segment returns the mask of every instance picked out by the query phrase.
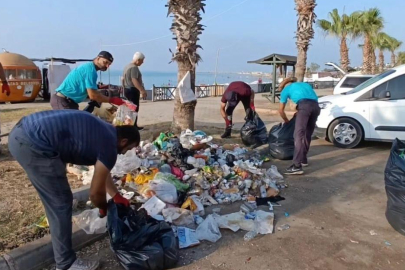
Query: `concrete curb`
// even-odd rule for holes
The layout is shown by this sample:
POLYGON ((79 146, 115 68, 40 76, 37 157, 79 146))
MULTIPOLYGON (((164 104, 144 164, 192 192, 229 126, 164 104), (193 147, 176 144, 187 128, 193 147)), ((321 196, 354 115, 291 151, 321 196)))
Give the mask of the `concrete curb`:
MULTIPOLYGON (((272 109, 256 108, 256 112, 261 113, 267 113, 271 115, 279 115, 279 114, 278 110, 272 109)), ((289 111, 287 110, 285 111, 286 115, 291 116, 292 116, 297 112, 295 111, 289 111)), ((281 118, 280 116, 280 120, 281 122, 281 118)))
MULTIPOLYGON (((0 270, 39 270, 50 265, 54 262, 53 250, 50 235, 47 235, 42 238, 38 239, 23 246, 10 251, 10 252, 0 257, 0 270)), ((72 234, 72 241, 73 249, 77 251, 105 237, 107 234, 100 234, 88 235, 74 224, 73 223, 72 234)), ((73 198, 79 201, 87 201, 89 197, 89 185, 73 190, 73 198)))

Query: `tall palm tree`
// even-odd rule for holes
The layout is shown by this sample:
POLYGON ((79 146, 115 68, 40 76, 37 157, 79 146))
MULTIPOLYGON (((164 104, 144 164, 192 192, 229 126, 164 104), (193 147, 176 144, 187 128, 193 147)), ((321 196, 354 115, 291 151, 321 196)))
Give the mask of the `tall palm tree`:
POLYGON ((384 51, 388 49, 389 48, 388 43, 388 41, 391 37, 385 33, 384 32, 380 32, 376 35, 372 36, 372 48, 373 46, 372 54, 374 55, 373 60, 373 69, 375 70, 372 70, 373 74, 376 73, 376 68, 375 49, 379 49, 379 58, 378 56, 379 62, 379 69, 378 67, 379 72, 382 72, 384 68, 384 51))
POLYGON ((397 60, 396 65, 400 65, 405 64, 405 52, 399 52, 397 58, 397 60))
POLYGON ((402 43, 402 42, 392 37, 388 40, 388 49, 391 53, 391 65, 392 67, 395 66, 396 62, 395 51, 399 49, 401 47, 402 43))
POLYGON ((325 34, 336 37, 340 39, 340 62, 342 69, 346 72, 348 71, 348 67, 350 63, 349 56, 349 50, 347 44, 347 39, 353 39, 359 36, 356 26, 359 15, 358 13, 353 13, 349 15, 344 14, 340 15, 337 9, 333 9, 328 15, 330 20, 323 19, 317 21, 317 25, 323 30, 325 34))
POLYGON ((371 73, 372 71, 373 56, 372 49, 371 37, 377 33, 382 29, 384 25, 384 21, 378 8, 372 8, 368 10, 361 12, 355 12, 355 16, 359 16, 359 20, 357 21, 356 30, 357 31, 364 35, 363 60, 363 73, 371 73))
MULTIPOLYGON (((178 81, 180 81, 186 74, 189 71, 191 75, 191 88, 195 93, 195 72, 197 63, 202 59, 196 50, 202 46, 197 45, 199 35, 202 34, 203 27, 200 23, 201 20, 200 11, 204 12, 204 0, 168 0, 166 7, 168 7, 168 15, 173 14, 173 21, 170 29, 175 36, 175 39, 177 43, 176 51, 172 54, 172 61, 176 61, 178 65, 178 81)), ((186 129, 194 130, 194 118, 196 103, 196 101, 189 102, 184 104, 181 103, 180 96, 177 88, 176 91, 175 102, 173 116, 173 120, 171 128, 173 132, 178 133, 186 129)))
POLYGON ((297 22, 296 42, 298 53, 296 68, 296 76, 298 81, 302 82, 304 78, 306 70, 307 52, 308 48, 310 44, 310 40, 314 37, 313 23, 315 23, 316 19, 316 15, 314 11, 316 5, 315 0, 295 0, 296 6, 295 8, 297 12, 298 17, 297 22))

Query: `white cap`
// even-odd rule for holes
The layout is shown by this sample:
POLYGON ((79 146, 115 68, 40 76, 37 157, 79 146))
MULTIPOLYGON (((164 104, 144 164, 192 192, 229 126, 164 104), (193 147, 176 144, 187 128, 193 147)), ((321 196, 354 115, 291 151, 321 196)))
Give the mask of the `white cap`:
POLYGON ((140 52, 136 52, 133 57, 133 59, 134 61, 139 60, 141 60, 145 58, 144 54, 140 52))

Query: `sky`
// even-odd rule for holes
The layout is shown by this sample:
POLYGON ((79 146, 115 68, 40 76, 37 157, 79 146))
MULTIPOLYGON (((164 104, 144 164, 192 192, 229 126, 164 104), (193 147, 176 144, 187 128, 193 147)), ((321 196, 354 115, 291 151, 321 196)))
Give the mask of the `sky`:
MULTIPOLYGON (((20 53, 30 58, 49 57, 80 58, 94 58, 100 50, 106 50, 112 53, 115 59, 111 69, 120 70, 131 61, 134 52, 141 51, 146 57, 142 70, 170 72, 178 70, 176 63, 169 64, 171 55, 169 49, 175 50, 175 42, 169 29, 172 18, 167 16, 166 0, 34 0, 20 0, 18 1, 2 1, 0 8, 0 48, 4 48, 11 52, 20 53)), ((297 51, 294 38, 297 18, 293 0, 207 0, 205 10, 202 16, 202 24, 206 26, 198 42, 204 49, 199 51, 203 61, 198 64, 197 71, 214 72, 218 55, 218 72, 260 71, 267 72, 271 71, 271 67, 246 63, 273 53, 296 55, 297 51)), ((403 11, 405 7, 405 0, 341 0, 337 1, 327 0, 317 0, 316 12, 318 19, 325 19, 330 11, 335 8, 342 12, 350 13, 354 11, 376 7, 380 9, 385 20, 385 27, 383 31, 400 40, 405 41, 405 31, 403 31, 403 11)), ((315 37, 309 49, 307 64, 318 63, 323 69, 325 61, 339 62, 339 40, 332 37, 327 37, 315 26, 315 37)), ((358 47, 363 41, 359 39, 349 43, 351 66, 361 65, 362 53, 358 47)), ((390 59, 390 53, 385 53, 387 63, 390 59)))

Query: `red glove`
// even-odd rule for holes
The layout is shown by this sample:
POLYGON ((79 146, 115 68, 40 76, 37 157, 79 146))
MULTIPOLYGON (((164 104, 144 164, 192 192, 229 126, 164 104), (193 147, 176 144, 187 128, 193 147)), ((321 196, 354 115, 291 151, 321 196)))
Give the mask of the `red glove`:
POLYGON ((255 107, 254 102, 251 102, 250 104, 250 108, 254 111, 255 111, 255 107))
POLYGON ((107 214, 107 209, 99 209, 99 218, 104 218, 107 214))
POLYGON ((2 85, 2 93, 6 92, 6 95, 9 96, 10 94, 10 88, 8 82, 3 82, 2 85))
POLYGON ((125 206, 125 207, 129 207, 130 205, 130 204, 129 200, 126 199, 118 192, 113 198, 114 203, 117 204, 121 204, 125 206))
POLYGON ((120 98, 116 97, 111 97, 109 100, 110 103, 118 106, 125 104, 126 104, 125 101, 120 98))

